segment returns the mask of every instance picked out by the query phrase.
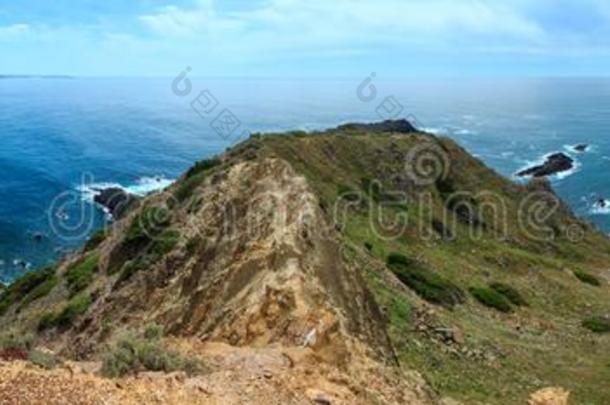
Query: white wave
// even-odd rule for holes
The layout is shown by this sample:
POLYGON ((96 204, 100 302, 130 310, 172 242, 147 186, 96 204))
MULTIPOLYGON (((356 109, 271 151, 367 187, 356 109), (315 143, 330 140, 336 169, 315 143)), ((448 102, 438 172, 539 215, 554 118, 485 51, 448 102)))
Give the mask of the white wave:
POLYGON ((168 179, 162 176, 157 176, 153 177, 143 177, 139 179, 133 184, 125 186, 119 183, 105 182, 94 183, 78 186, 77 190, 81 193, 83 200, 90 202, 94 201, 95 196, 99 195, 103 190, 111 188, 118 188, 130 194, 138 196, 145 196, 152 193, 162 191, 173 184, 174 180, 168 179))
POLYGON ((420 129, 424 132, 436 135, 447 135, 450 133, 449 132, 446 128, 428 127, 423 127, 420 129))
POLYGON ((476 133, 477 132, 467 129, 460 129, 453 132, 457 135, 475 135, 476 133))
POLYGON ((589 212, 593 215, 610 215, 610 200, 606 199, 602 199, 595 202, 589 212), (603 201, 603 203, 600 202, 603 201))
POLYGON ((583 144, 581 145, 586 145, 586 149, 584 151, 580 151, 575 148, 580 144, 576 144, 574 145, 565 145, 563 146, 566 151, 570 153, 578 154, 589 153, 595 152, 595 145, 583 144))

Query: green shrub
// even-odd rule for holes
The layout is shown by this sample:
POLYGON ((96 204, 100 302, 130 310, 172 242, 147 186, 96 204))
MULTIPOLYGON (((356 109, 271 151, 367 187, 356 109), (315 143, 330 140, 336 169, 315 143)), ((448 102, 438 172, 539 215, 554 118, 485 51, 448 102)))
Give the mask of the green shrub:
POLYGON ((451 307, 463 303, 465 299, 463 291, 453 283, 428 269, 423 268, 418 264, 412 261, 402 254, 393 253, 388 256, 387 261, 388 266, 398 278, 402 282, 410 288, 414 290, 417 294, 427 301, 447 307, 451 307))
POLYGON ((510 286, 506 284, 498 282, 490 284, 490 288, 501 294, 507 298, 511 303, 517 306, 526 306, 528 305, 526 301, 523 297, 517 290, 510 286))
POLYGON ((595 333, 610 333, 610 317, 594 316, 596 317, 591 317, 587 319, 582 322, 582 326, 587 329, 595 333))
POLYGON ((577 270, 573 271, 574 275, 582 282, 593 286, 601 286, 601 282, 594 276, 588 273, 581 270, 577 270))
POLYGON ((185 177, 188 179, 196 175, 209 170, 221 164, 223 162, 218 158, 213 158, 211 159, 206 159, 196 162, 187 172, 185 177))
POLYGON ((197 252, 199 248, 203 243, 203 239, 199 236, 196 236, 188 240, 185 247, 186 251, 187 252, 189 256, 191 256, 197 252))
POLYGON ((18 310, 20 310, 24 308, 33 302, 48 295, 58 283, 58 278, 54 275, 35 288, 24 298, 19 307, 18 310))
POLYGON ((145 207, 134 217, 126 234, 123 240, 118 246, 114 248, 110 255, 108 267, 108 273, 113 274, 123 269, 127 262, 137 260, 137 258, 147 254, 148 250, 156 250, 157 254, 166 250, 169 246, 173 247, 177 240, 175 233, 166 233, 165 231, 171 222, 171 214, 166 208, 154 207, 145 207))
POLYGON ((95 249, 96 248, 106 239, 107 235, 106 229, 100 229, 91 235, 89 239, 87 241, 83 249, 84 253, 95 249))
POLYGON ((160 235, 154 239, 153 244, 150 250, 153 255, 160 257, 170 252, 175 247, 179 240, 180 235, 177 231, 173 230, 166 230, 160 235))
POLYGON ((354 190, 354 189, 347 185, 343 184, 339 184, 337 187, 337 191, 338 197, 344 200, 349 201, 358 201, 360 198, 360 194, 354 190))
POLYGON ((0 335, 0 349, 17 349, 27 351, 31 350, 35 344, 35 338, 33 334, 27 333, 7 332, 0 335))
POLYGON ((96 253, 92 253, 68 267, 66 274, 66 278, 68 289, 71 295, 72 296, 80 292, 89 286, 92 282, 94 278, 94 275, 98 270, 99 255, 96 253))
POLYGON ((4 314, 10 307, 23 300, 26 299, 30 302, 37 298, 35 296, 39 297, 46 292, 48 293, 53 287, 49 288, 55 277, 56 269, 55 267, 49 267, 44 269, 27 273, 18 279, 1 293, 0 298, 0 315, 4 314), (34 296, 28 299, 30 293, 34 293, 34 296), (50 283, 44 287, 39 287, 46 283, 50 283), (41 289, 37 290, 38 287, 41 289))
POLYGON ((394 265, 400 265, 409 266, 415 264, 412 260, 408 258, 404 255, 399 253, 390 253, 387 258, 387 265, 391 267, 394 265))
POLYGON ((507 313, 512 311, 512 307, 510 302, 508 298, 494 290, 495 289, 480 287, 482 288, 474 287, 469 289, 474 298, 482 304, 488 307, 493 308, 499 311, 507 313))
POLYGON ((125 237, 125 241, 132 243, 144 241, 148 241, 152 238, 161 233, 171 222, 171 213, 166 208, 153 206, 144 207, 133 219, 125 237))
POLYGON ((199 173, 192 177, 188 177, 178 183, 177 187, 173 194, 175 199, 179 202, 183 202, 192 196, 195 189, 201 185, 205 181, 206 175, 205 173, 199 173))
POLYGON ((38 350, 31 350, 28 354, 28 358, 30 362, 42 368, 49 370, 56 368, 60 363, 59 359, 54 355, 50 353, 45 352, 38 350))
POLYGON ((366 249, 370 252, 373 250, 373 245, 369 242, 365 242, 364 245, 366 249))
POLYGON ((143 335, 145 339, 150 340, 156 340, 162 338, 164 335, 164 330, 162 326, 157 324, 153 322, 146 325, 144 331, 143 335))
POLYGON ((92 303, 91 296, 87 294, 81 294, 71 299, 62 309, 59 313, 49 312, 45 313, 41 318, 38 325, 39 330, 43 330, 54 327, 64 329, 69 328, 77 317, 84 314, 89 308, 92 303))
POLYGON ((177 353, 167 350, 163 345, 159 336, 154 336, 150 338, 140 337, 132 332, 128 332, 118 340, 115 344, 111 345, 103 355, 102 374, 107 377, 114 378, 141 371, 160 371, 164 372, 183 371, 190 375, 198 374, 204 371, 205 367, 201 361, 185 357, 177 353))

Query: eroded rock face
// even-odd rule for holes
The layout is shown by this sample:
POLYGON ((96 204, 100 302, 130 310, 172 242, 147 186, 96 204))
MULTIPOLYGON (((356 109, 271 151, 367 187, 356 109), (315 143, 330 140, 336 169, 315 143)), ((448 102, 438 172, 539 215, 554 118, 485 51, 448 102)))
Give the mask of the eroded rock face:
POLYGON ((528 405, 568 405, 569 401, 570 392, 562 388, 558 387, 550 387, 538 391, 531 395, 530 399, 528 401, 528 405))
POLYGON ((557 153, 548 156, 543 164, 529 168, 516 174, 521 177, 529 176, 536 177, 541 177, 553 175, 562 172, 570 170, 574 167, 574 160, 568 156, 562 153, 557 153))
MULTIPOLYGON (((383 316, 358 270, 344 262, 340 237, 326 219, 305 178, 297 175, 288 162, 273 158, 238 163, 211 178, 192 200, 199 200, 199 205, 185 203, 183 208, 176 207, 172 225, 185 241, 197 241, 197 246, 188 251, 178 249, 156 263, 134 275, 130 281, 108 293, 100 301, 104 305, 88 328, 90 334, 95 334, 100 320, 108 316, 128 322, 143 318, 154 319, 166 326, 166 330, 172 334, 225 342, 238 346, 264 347, 270 344, 309 347, 338 363, 346 363, 355 346, 378 354, 379 358, 392 359, 392 350, 386 332, 383 316)), ((155 198, 166 202, 167 196, 162 194, 155 198)))

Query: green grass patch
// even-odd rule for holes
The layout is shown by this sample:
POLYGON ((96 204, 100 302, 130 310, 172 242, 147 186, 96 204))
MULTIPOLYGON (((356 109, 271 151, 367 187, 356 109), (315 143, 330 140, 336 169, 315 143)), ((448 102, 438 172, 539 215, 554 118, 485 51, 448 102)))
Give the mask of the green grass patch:
POLYGON ((18 279, 1 293, 0 298, 0 315, 4 314, 9 308, 23 300, 27 300, 29 303, 47 294, 55 286, 56 280, 56 267, 49 267, 44 269, 27 273, 18 279))
POLYGON ((93 282, 94 275, 98 270, 99 255, 96 253, 91 253, 69 267, 66 272, 66 276, 67 286, 71 296, 73 296, 85 289, 93 282))
POLYGON ((527 302, 521 294, 521 293, 514 288, 504 283, 496 282, 491 284, 490 283, 490 288, 507 298, 513 305, 520 306, 527 306, 528 304, 527 302))
POLYGON ((497 310, 501 312, 507 313, 512 311, 512 306, 510 301, 507 297, 502 294, 491 288, 479 287, 473 287, 469 289, 469 290, 473 297, 479 302, 483 305, 497 310))
POLYGON ((100 229, 91 235, 89 239, 87 241, 83 249, 84 252, 88 252, 93 250, 95 249, 107 238, 108 234, 106 230, 107 229, 100 229))
POLYGON ((581 270, 574 270, 573 272, 576 277, 582 282, 593 286, 601 286, 601 283, 599 279, 589 273, 586 272, 581 270))
POLYGON ((390 269, 399 279, 403 283, 413 290, 420 296, 427 301, 447 307, 451 307, 465 302, 465 296, 462 290, 450 281, 444 278, 428 269, 422 267, 402 254, 396 253, 391 253, 387 259, 387 264, 390 269))
POLYGON ((610 333, 610 317, 595 316, 586 319, 582 322, 582 326, 587 329, 595 333, 610 333))
POLYGON ((59 312, 48 312, 41 317, 38 326, 39 330, 43 330, 55 327, 62 329, 66 329, 73 325, 75 319, 87 312, 92 303, 91 295, 87 294, 81 294, 71 299, 59 312))
POLYGON ((206 159, 196 162, 187 172, 185 177, 188 179, 211 169, 219 165, 223 162, 218 158, 212 158, 210 159, 206 159))

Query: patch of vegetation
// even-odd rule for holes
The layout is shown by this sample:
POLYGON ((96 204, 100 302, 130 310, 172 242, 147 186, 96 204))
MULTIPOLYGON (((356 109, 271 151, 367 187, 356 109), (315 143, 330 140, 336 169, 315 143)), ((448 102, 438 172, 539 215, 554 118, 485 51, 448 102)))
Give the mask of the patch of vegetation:
POLYGON ((88 252, 95 249, 96 248, 107 238, 108 234, 106 230, 107 229, 100 229, 91 235, 89 239, 87 241, 83 249, 84 252, 88 252))
POLYGON ((177 244, 179 240, 180 235, 178 231, 172 230, 166 230, 154 240, 150 250, 153 255, 160 257, 170 252, 177 244))
POLYGON ((401 254, 397 253, 391 253, 387 259, 387 265, 398 278, 402 282, 424 299, 430 302, 450 308, 465 301, 465 296, 462 290, 450 281, 444 278, 428 269, 423 268, 418 264, 401 254))
POLYGON ((367 251, 371 252, 373 249, 373 245, 369 242, 365 242, 364 245, 367 250, 367 251))
POLYGON ((218 158, 212 158, 210 159, 206 159, 196 162, 187 172, 185 177, 188 179, 203 172, 207 171, 221 164, 223 162, 218 158))
POLYGON ((40 320, 38 326, 38 330, 44 330, 56 327, 61 329, 65 329, 69 328, 77 317, 86 313, 92 303, 91 295, 87 294, 81 294, 73 298, 58 312, 49 312, 43 315, 40 320))
POLYGON ((584 320, 582 323, 583 327, 595 333, 610 333, 610 317, 595 316, 584 320))
POLYGON ((187 252, 189 256, 191 256, 196 253, 199 248, 202 244, 203 240, 200 236, 196 236, 188 240, 185 247, 186 251, 187 252))
POLYGON ((35 343, 35 338, 33 334, 27 333, 7 332, 0 335, 0 349, 18 349, 28 351, 34 347, 35 343))
POLYGON ((486 306, 497 310, 503 312, 507 313, 512 311, 512 307, 511 303, 507 297, 502 294, 491 288, 479 287, 472 287, 469 291, 477 301, 486 306))
POLYGON ((107 349, 103 356, 102 374, 110 379, 141 371, 158 371, 165 372, 184 371, 191 376, 204 372, 206 368, 203 362, 197 359, 184 356, 169 350, 164 347, 162 340, 162 333, 159 327, 152 327, 148 326, 142 336, 131 331, 126 333, 107 349))
POLYGON ((149 206, 143 208, 133 220, 127 232, 125 239, 126 243, 135 243, 143 241, 148 241, 163 231, 171 223, 171 213, 166 208, 154 206, 149 206))
POLYGON ((337 193, 338 197, 344 200, 349 201, 357 201, 361 198, 358 192, 348 185, 344 184, 339 184, 337 187, 337 193))
POLYGON ((181 203, 185 201, 190 198, 193 194, 194 190, 198 187, 204 182, 206 177, 206 173, 200 173, 193 176, 180 181, 173 195, 176 200, 181 203))
POLYGON ((27 273, 18 279, 1 293, 0 298, 0 315, 4 314, 12 306, 24 300, 29 303, 47 294, 54 286, 56 282, 56 267, 49 267, 44 269, 27 273))
POLYGON ((30 362, 44 369, 49 370, 56 368, 60 364, 60 360, 55 355, 51 353, 38 350, 31 350, 28 354, 28 358, 30 362))
MULTIPOLYGON (((111 253, 108 268, 108 273, 113 274, 122 269, 128 261, 133 261, 137 258, 146 255, 151 249, 157 256, 163 254, 173 247, 177 241, 177 234, 174 232, 166 232, 166 228, 171 224, 171 214, 166 208, 150 206, 142 209, 134 218, 123 240, 111 253)), ((147 260, 140 259, 141 263, 147 260)))
POLYGON ((601 286, 601 283, 599 279, 589 273, 586 272, 581 270, 574 270, 573 273, 581 282, 594 286, 601 286))
POLYGON ((69 267, 66 272, 66 276, 67 286, 71 296, 73 296, 85 289, 91 284, 94 278, 94 274, 98 271, 99 254, 95 253, 91 253, 69 267))
POLYGON ((491 284, 490 283, 490 288, 506 297, 513 305, 518 306, 528 306, 527 302, 520 293, 514 288, 504 283, 496 282, 491 284))

